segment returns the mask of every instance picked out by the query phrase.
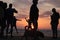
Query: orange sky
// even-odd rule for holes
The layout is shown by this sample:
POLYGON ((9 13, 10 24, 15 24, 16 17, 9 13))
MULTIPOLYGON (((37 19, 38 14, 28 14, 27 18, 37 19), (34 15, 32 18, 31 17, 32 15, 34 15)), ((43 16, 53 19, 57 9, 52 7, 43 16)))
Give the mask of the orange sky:
MULTIPOLYGON (((38 19, 38 29, 51 29, 51 26, 50 26, 50 17, 47 18, 47 17, 46 18, 40 18, 38 19)), ((25 19, 22 19, 22 21, 17 21, 17 27, 21 29, 24 29, 24 27, 27 25, 27 22, 25 21, 25 19)), ((58 29, 60 29, 60 27, 59 28, 60 24, 59 24, 58 29)), ((60 23, 60 22, 59 23, 60 23)))

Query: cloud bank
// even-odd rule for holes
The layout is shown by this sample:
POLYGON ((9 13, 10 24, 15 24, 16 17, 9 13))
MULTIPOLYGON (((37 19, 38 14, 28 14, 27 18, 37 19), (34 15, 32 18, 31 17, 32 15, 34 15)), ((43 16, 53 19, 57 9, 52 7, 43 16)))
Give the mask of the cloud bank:
MULTIPOLYGON (((0 0, 1 1, 7 2, 8 3, 12 3, 14 6, 15 7, 19 10, 18 11, 19 14, 18 14, 19 17, 24 18, 26 16, 28 16, 30 9, 31 3, 32 5, 32 0, 0 0), (23 15, 21 15, 19 16, 20 13, 21 14, 23 15), (24 16, 22 17, 20 16, 24 16)), ((41 9, 42 13, 39 11, 40 15, 40 17, 48 17, 49 16, 51 12, 49 12, 53 7, 58 8, 60 9, 60 0, 39 0, 38 7, 40 11, 41 9)))

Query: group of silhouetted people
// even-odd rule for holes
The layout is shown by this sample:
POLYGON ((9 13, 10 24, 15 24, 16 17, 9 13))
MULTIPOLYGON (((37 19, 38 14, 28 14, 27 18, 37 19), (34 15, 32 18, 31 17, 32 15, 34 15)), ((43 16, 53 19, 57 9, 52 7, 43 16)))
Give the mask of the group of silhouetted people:
MULTIPOLYGON (((7 8, 7 3, 0 1, 0 26, 1 26, 1 32, 0 32, 0 36, 4 36, 4 31, 6 27, 6 35, 8 35, 8 30, 10 25, 11 26, 11 30, 10 31, 11 32, 11 36, 12 36, 13 26, 15 26, 16 29, 16 21, 17 20, 16 17, 14 16, 14 13, 17 13, 16 9, 12 8, 12 4, 9 4, 9 7, 7 8)), ((29 13, 28 30, 30 28, 32 29, 31 26, 32 23, 34 27, 34 29, 32 30, 37 31, 37 28, 38 28, 38 17, 39 17, 39 9, 37 8, 38 0, 34 0, 32 1, 33 3, 30 9, 30 14, 29 13)), ((52 12, 53 14, 51 15, 51 28, 52 28, 52 32, 53 32, 53 38, 57 38, 57 28, 59 23, 59 18, 60 18, 59 13, 56 10, 55 8, 52 8, 52 12)), ((17 29, 16 30, 17 30, 17 29)))
POLYGON ((9 7, 7 9, 7 3, 2 1, 0 1, 0 25, 1 29, 0 36, 4 36, 4 31, 6 28, 6 36, 8 36, 8 30, 9 32, 8 28, 9 30, 9 26, 11 26, 11 30, 10 31, 12 37, 13 25, 16 29, 17 31, 16 24, 16 20, 17 20, 15 16, 14 17, 14 13, 17 13, 16 9, 12 8, 12 4, 9 4, 9 7))
MULTIPOLYGON (((38 0, 34 0, 32 1, 33 3, 30 9, 29 21, 28 24, 28 26, 29 24, 28 29, 31 28, 31 24, 33 23, 34 29, 36 32, 38 27, 38 23, 37 20, 38 22, 39 13, 39 9, 37 8, 38 0)), ((51 26, 53 34, 53 38, 57 38, 57 29, 59 22, 60 15, 59 14, 54 7, 53 9, 52 7, 52 11, 51 20, 51 26)))

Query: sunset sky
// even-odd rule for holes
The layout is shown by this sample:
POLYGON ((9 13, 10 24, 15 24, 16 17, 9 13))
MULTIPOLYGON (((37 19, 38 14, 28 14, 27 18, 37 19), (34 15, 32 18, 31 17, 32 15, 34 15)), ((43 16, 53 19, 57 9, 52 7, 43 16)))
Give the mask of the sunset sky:
MULTIPOLYGON (((51 19, 50 18, 51 12, 52 14, 51 10, 52 8, 56 8, 59 13, 60 13, 60 0, 39 0, 38 3, 37 8, 38 6, 39 11, 39 15, 38 24, 38 29, 51 29, 50 22, 51 19)), ((19 12, 16 14, 14 14, 18 20, 19 19, 23 21, 17 21, 17 23, 16 23, 18 28, 24 29, 24 26, 28 25, 27 24, 27 23, 24 18, 27 17, 28 19, 29 16, 30 8, 32 4, 32 0, 1 0, 3 1, 9 3, 7 4, 12 3, 13 5, 13 7, 19 12)), ((59 24, 58 29, 60 29, 60 21, 59 24)))

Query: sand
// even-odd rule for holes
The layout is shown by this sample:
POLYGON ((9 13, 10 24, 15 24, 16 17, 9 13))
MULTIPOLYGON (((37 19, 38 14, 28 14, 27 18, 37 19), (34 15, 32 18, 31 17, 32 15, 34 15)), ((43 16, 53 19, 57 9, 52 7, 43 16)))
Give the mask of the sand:
MULTIPOLYGON (((25 37, 17 36, 12 36, 14 37, 7 36, 9 37, 0 37, 0 40, 25 40, 25 37)), ((39 40, 60 40, 60 37, 56 39, 57 38, 53 39, 52 37, 45 37, 43 38, 39 38, 39 40)), ((30 37, 26 40, 32 40, 34 39, 30 37)), ((38 39, 37 38, 37 40, 38 40, 38 39)))

